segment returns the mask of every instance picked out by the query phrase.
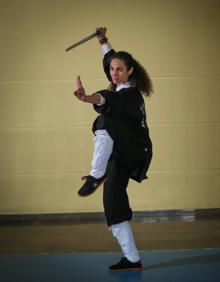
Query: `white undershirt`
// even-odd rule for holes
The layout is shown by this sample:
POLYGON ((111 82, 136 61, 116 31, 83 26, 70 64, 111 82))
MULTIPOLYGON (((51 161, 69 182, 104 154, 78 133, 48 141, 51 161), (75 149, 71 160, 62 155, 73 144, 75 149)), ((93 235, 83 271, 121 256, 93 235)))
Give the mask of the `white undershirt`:
POLYGON ((124 88, 128 88, 131 87, 131 83, 129 81, 123 84, 120 84, 120 85, 116 87, 116 92, 117 92, 124 88))
POLYGON ((101 45, 102 47, 103 53, 104 55, 109 52, 112 48, 110 44, 110 43, 107 42, 101 45))

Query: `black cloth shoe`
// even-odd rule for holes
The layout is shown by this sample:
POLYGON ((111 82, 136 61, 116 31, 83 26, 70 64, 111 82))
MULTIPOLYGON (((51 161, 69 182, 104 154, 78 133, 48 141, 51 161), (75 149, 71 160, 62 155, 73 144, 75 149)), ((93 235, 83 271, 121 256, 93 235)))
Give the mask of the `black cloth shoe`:
POLYGON ((86 181, 83 185, 78 192, 78 195, 82 197, 88 196, 95 192, 96 189, 103 183, 106 178, 106 175, 102 176, 102 177, 97 179, 90 175, 86 176, 84 176, 83 175, 82 180, 86 180, 86 181))
POLYGON ((134 263, 129 261, 126 257, 124 257, 119 261, 120 262, 116 264, 109 267, 109 271, 139 271, 142 269, 142 265, 141 260, 137 262, 134 263))

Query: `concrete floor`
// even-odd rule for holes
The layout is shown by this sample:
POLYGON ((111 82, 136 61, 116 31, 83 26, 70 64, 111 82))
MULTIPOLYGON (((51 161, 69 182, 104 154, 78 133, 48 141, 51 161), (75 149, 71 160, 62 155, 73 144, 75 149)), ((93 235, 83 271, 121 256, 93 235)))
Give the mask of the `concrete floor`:
MULTIPOLYGON (((104 223, 76 224, 66 223, 68 224, 53 224, 5 225, 0 225, 0 254, 26 254, 49 253, 95 252, 118 252, 120 250, 112 234, 104 223)), ((188 222, 181 221, 153 222, 140 222, 132 223, 134 233, 137 245, 139 250, 163 250, 186 249, 220 248, 220 220, 203 220, 188 222)))
POLYGON ((184 250, 162 251, 147 251, 140 253, 143 263, 143 270, 138 272, 128 272, 112 273, 108 271, 108 266, 118 261, 120 257, 120 253, 84 253, 62 254, 14 255, 0 255, 0 266, 1 282, 82 282, 86 281, 103 282, 190 282, 220 282, 220 249, 204 249, 202 250, 184 250))
POLYGON ((120 249, 108 228, 104 223, 82 224, 40 224, 18 225, 0 225, 0 282, 68 282, 82 282, 86 281, 107 282, 177 282, 220 282, 220 221, 216 220, 186 222, 182 221, 162 222, 136 222, 132 224, 133 230, 143 263, 143 271, 137 272, 109 273, 108 266, 119 261, 121 256, 120 249))

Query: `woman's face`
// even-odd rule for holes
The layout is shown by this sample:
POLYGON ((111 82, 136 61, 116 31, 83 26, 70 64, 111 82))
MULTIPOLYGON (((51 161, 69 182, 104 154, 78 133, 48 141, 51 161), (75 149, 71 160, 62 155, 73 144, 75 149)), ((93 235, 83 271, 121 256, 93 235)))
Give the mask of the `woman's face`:
POLYGON ((115 58, 111 60, 110 67, 110 73, 112 80, 112 82, 118 86, 127 82, 129 77, 133 70, 133 68, 132 68, 129 70, 127 70, 127 66, 125 64, 123 60, 116 58, 115 58))

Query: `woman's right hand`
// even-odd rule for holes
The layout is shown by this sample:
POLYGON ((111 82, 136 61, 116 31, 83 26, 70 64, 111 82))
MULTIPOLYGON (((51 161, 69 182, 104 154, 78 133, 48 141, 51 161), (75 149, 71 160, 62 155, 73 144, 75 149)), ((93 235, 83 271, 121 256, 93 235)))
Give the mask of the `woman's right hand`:
POLYGON ((107 28, 105 27, 97 27, 96 29, 97 33, 97 36, 99 40, 102 39, 106 37, 107 28))
POLYGON ((85 102, 86 101, 86 97, 85 90, 83 87, 80 76, 78 75, 76 78, 76 85, 77 87, 75 91, 74 90, 74 95, 80 100, 85 102))

